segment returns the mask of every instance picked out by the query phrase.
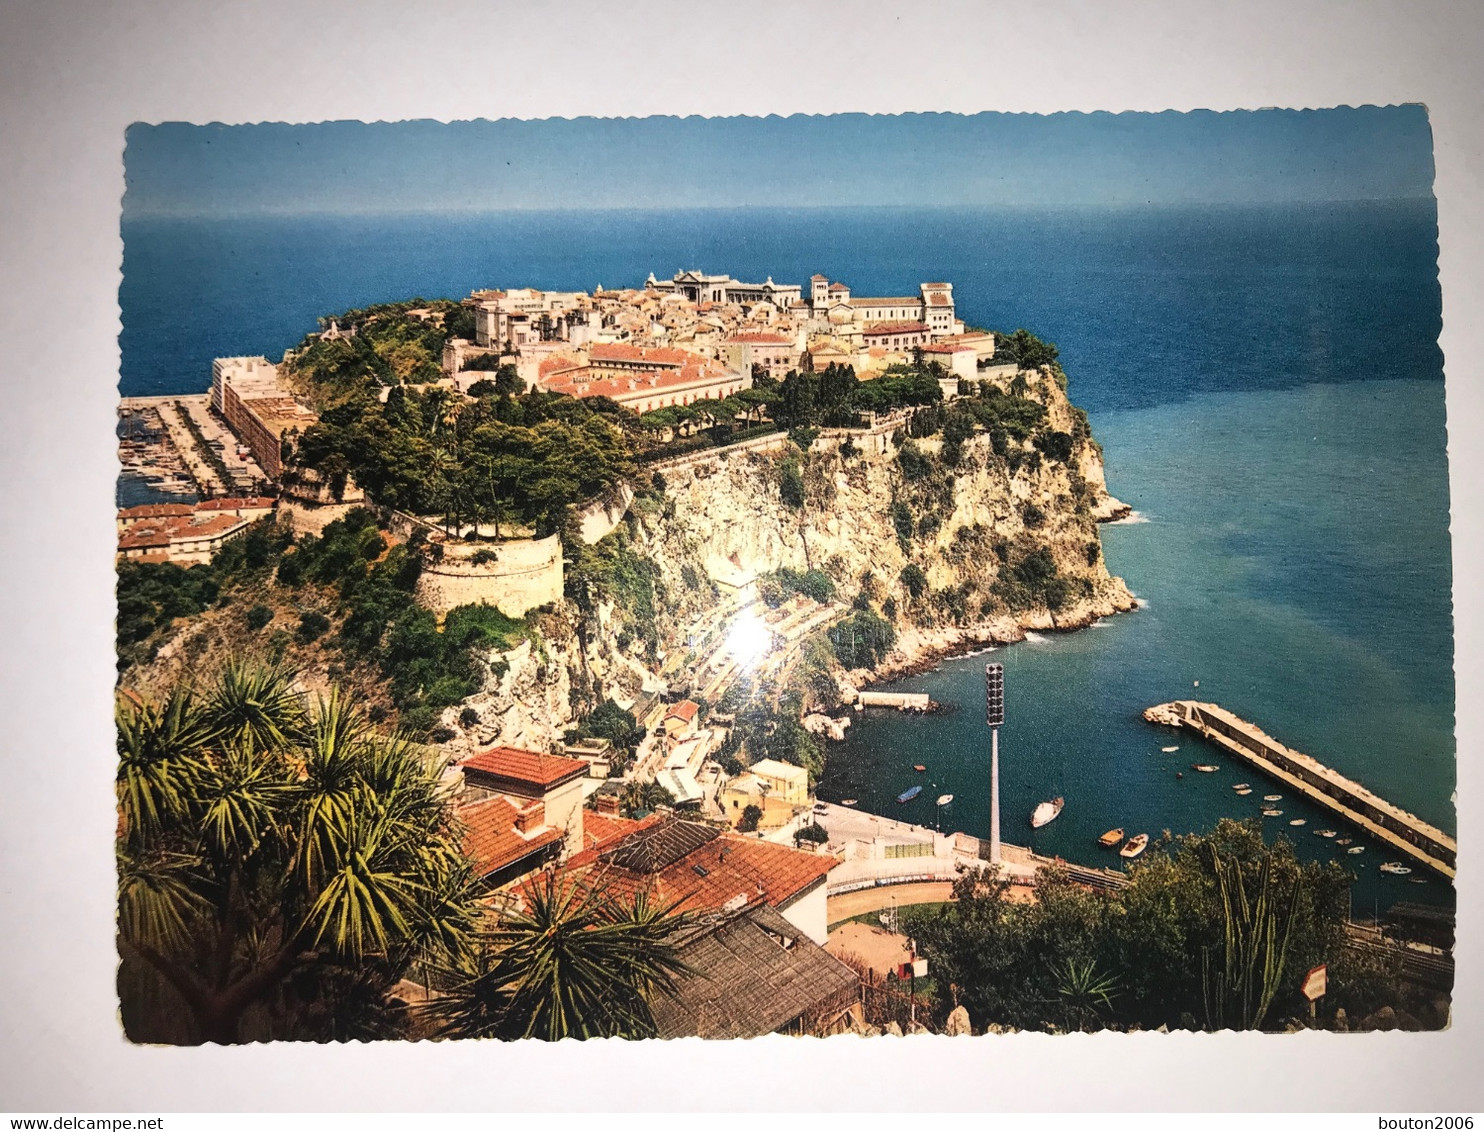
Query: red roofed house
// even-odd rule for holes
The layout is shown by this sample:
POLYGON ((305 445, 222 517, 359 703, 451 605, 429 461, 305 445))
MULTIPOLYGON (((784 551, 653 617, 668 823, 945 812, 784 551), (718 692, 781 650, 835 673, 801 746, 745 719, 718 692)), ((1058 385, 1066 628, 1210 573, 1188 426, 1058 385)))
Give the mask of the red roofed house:
POLYGON ((699 705, 687 699, 673 705, 667 712, 662 721, 667 738, 678 741, 696 735, 698 724, 699 705))
POLYGON ((517 805, 527 800, 541 803, 544 823, 561 833, 568 854, 583 849, 583 796, 582 779, 588 774, 588 765, 581 760, 505 747, 497 747, 477 754, 461 762, 466 799, 479 799, 502 794, 517 805))
POLYGON ((570 858, 563 869, 575 877, 601 879, 611 892, 624 897, 644 889, 655 901, 694 913, 732 912, 764 903, 819 945, 828 938, 826 876, 839 862, 832 855, 807 852, 751 837, 725 833, 712 826, 668 816, 639 823, 631 833, 570 858))
MULTIPOLYGON (((725 398, 751 386, 751 374, 734 371, 714 362, 688 355, 692 360, 683 365, 627 371, 616 377, 601 377, 597 361, 598 347, 593 347, 593 364, 583 369, 571 370, 556 376, 545 384, 546 391, 581 398, 603 395, 637 414, 678 405, 689 405, 701 400, 725 398)), ((662 351, 658 348, 649 348, 646 353, 684 354, 683 351, 662 351)))
POLYGON ((556 858, 561 854, 566 838, 563 830, 547 823, 544 804, 539 801, 525 801, 498 794, 459 804, 455 809, 455 816, 464 828, 463 848, 480 880, 490 889, 498 888, 556 858))
POLYGON ((927 344, 929 340, 928 327, 923 322, 905 321, 877 323, 868 325, 862 331, 862 343, 868 348, 877 346, 895 350, 908 350, 927 344))
POLYGON ((954 379, 975 380, 978 376, 978 352, 974 346, 949 342, 927 344, 921 348, 924 362, 937 361, 954 379))
POLYGON ((756 366, 761 366, 773 379, 782 380, 790 370, 797 369, 801 352, 790 338, 761 332, 743 332, 728 337, 723 344, 727 364, 735 371, 751 374, 756 366))

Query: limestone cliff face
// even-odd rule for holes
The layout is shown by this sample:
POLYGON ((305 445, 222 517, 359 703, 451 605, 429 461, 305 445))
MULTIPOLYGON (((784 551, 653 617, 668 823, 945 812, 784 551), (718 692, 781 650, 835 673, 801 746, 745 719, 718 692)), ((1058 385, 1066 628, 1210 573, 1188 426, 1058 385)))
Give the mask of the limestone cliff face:
POLYGON ((780 569, 824 571, 834 583, 837 599, 847 605, 860 595, 894 621, 898 645, 875 675, 904 670, 934 656, 984 643, 1020 639, 1028 629, 1071 629, 1137 605, 1121 579, 1110 577, 1101 555, 1097 523, 1127 512, 1106 490, 1101 453, 1063 392, 1047 377, 1030 391, 1047 409, 1046 428, 1066 437, 1046 452, 1012 440, 997 454, 989 434, 977 434, 946 454, 941 437, 840 453, 838 440, 819 439, 808 454, 742 452, 661 470, 662 489, 638 496, 613 534, 652 576, 654 653, 648 655, 633 615, 621 602, 605 602, 583 623, 569 601, 544 622, 540 648, 525 645, 504 658, 509 667, 468 703, 480 714, 479 738, 543 748, 606 696, 624 703, 663 685, 654 672, 707 626, 737 585, 780 569), (798 475, 790 495, 798 507, 785 501, 785 480, 798 475))

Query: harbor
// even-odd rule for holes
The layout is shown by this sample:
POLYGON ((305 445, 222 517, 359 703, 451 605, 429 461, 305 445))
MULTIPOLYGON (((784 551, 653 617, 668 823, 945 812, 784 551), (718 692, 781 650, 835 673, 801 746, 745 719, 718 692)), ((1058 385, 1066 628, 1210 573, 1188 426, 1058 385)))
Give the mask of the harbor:
POLYGON ((1307 755, 1292 750, 1257 727, 1215 704, 1192 701, 1176 701, 1148 708, 1143 716, 1151 723, 1189 729, 1357 827, 1379 841, 1451 880, 1456 868, 1456 841, 1435 827, 1307 755))

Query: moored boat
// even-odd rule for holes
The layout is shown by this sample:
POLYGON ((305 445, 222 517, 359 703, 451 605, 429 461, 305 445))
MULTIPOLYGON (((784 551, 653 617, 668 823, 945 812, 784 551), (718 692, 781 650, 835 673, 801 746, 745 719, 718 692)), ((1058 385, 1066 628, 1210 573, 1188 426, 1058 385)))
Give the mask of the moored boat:
POLYGON ((1251 795, 1253 791, 1249 788, 1237 789, 1236 794, 1240 796, 1247 796, 1251 795))
POLYGON ((1307 824, 1306 819, 1300 818, 1290 819, 1289 826, 1302 826, 1307 824))
POLYGON ((1242 783, 1233 784, 1233 789, 1238 792, 1250 791, 1250 784, 1244 782, 1242 783))
POLYGON ((1145 849, 1149 841, 1149 834, 1141 833, 1131 838, 1120 850, 1120 856, 1125 859, 1133 859, 1139 856, 1145 849))
POLYGON ((1097 839, 1099 844, 1106 848, 1114 848, 1120 845, 1124 838, 1124 829, 1121 827, 1108 830, 1097 839))
POLYGON ((1282 799, 1282 794, 1270 794, 1264 796, 1264 801, 1271 802, 1276 802, 1282 799))
POLYGON ((1192 764, 1191 769, 1204 773, 1213 773, 1219 771, 1220 767, 1214 764, 1192 764))
POLYGON ((1059 816, 1064 806, 1064 799, 1060 796, 1047 801, 1042 802, 1034 809, 1030 822, 1032 828, 1039 828, 1047 824, 1059 816))
POLYGON ((846 798, 841 800, 841 806, 857 806, 858 800, 854 798, 846 798))
POLYGON ((1353 846, 1347 850, 1347 853, 1352 854, 1358 854, 1364 851, 1364 846, 1353 846))
POLYGON ((936 801, 936 805, 941 807, 951 804, 955 796, 949 792, 938 797, 936 801))
POLYGON ((913 767, 914 771, 919 772, 925 772, 926 768, 924 764, 915 764, 913 767))
POLYGON ((1392 861, 1384 863, 1379 866, 1379 871, 1394 875, 1408 875, 1412 872, 1411 868, 1404 865, 1399 862, 1392 861))
POLYGON ((910 788, 899 795, 896 800, 899 803, 905 803, 911 800, 921 793, 922 787, 919 785, 910 788))
POLYGON ((1162 747, 1161 750, 1164 753, 1171 753, 1179 750, 1178 744, 1175 746, 1170 746, 1162 747))

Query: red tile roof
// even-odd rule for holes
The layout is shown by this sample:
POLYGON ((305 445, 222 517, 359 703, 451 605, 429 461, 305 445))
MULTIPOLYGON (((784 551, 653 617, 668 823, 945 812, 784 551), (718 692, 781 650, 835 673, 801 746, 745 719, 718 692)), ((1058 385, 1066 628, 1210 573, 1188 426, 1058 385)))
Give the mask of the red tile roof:
MULTIPOLYGON (((522 811, 512 800, 501 795, 457 806, 454 814, 464 827, 463 849, 481 877, 491 874, 562 840, 564 836, 562 831, 543 824, 533 825, 523 832, 517 828, 517 820, 522 811)), ((542 809, 542 803, 537 802, 526 805, 525 810, 542 809)), ((528 818, 539 818, 544 824, 544 817, 528 814, 528 818)))
POLYGON ((689 700, 684 700, 672 706, 666 713, 665 719, 678 718, 687 723, 694 720, 699 709, 699 705, 689 700))
POLYGON ((663 820, 662 815, 652 814, 642 820, 633 820, 611 815, 604 815, 592 810, 585 810, 583 814, 583 848, 600 850, 610 846, 626 836, 663 820))
POLYGON ((863 334, 867 336, 876 336, 894 334, 924 333, 928 330, 926 325, 920 322, 892 322, 872 324, 864 328, 863 334))
POLYGON ((686 351, 662 347, 638 347, 623 343, 593 345, 588 353, 592 364, 607 362, 641 362, 653 365, 678 367, 700 360, 697 356, 686 351))
POLYGON ((545 790, 571 778, 587 774, 588 764, 580 760, 506 747, 496 747, 469 757, 460 764, 463 768, 545 790))
MULTIPOLYGON (((649 888, 654 899, 693 912, 718 911, 740 896, 746 904, 762 902, 776 908, 784 906, 821 881, 838 862, 833 856, 792 849, 779 844, 722 832, 673 862, 652 873, 633 871, 610 861, 628 838, 600 849, 588 849, 572 857, 565 867, 570 874, 586 877, 599 870, 610 891, 625 897, 649 888)), ((653 836, 659 823, 645 823, 638 836, 653 836)), ((687 825, 674 818, 664 818, 665 822, 687 825)))
POLYGON ((545 386, 548 392, 564 394, 575 397, 605 396, 620 401, 636 399, 653 390, 676 388, 692 385, 705 389, 741 381, 740 376, 711 361, 699 359, 678 369, 635 372, 612 378, 584 379, 575 371, 556 375, 545 386))
POLYGON ((764 333, 738 333, 726 339, 727 343, 741 343, 779 345, 787 346, 791 344, 790 340, 781 336, 764 333))
POLYGON ((117 518, 123 520, 185 516, 190 515, 194 509, 192 505, 180 503, 166 503, 164 504, 148 504, 131 507, 118 511, 117 518))
POLYGON ((820 281, 828 281, 828 277, 822 274, 814 274, 810 280, 811 282, 820 281))
POLYGON ((962 352, 977 353, 976 347, 960 343, 943 342, 924 345, 922 349, 924 353, 957 353, 962 352))
POLYGON ((202 501, 196 505, 195 510, 199 512, 248 510, 257 509, 271 509, 277 502, 271 497, 241 497, 239 498, 219 498, 202 501))

